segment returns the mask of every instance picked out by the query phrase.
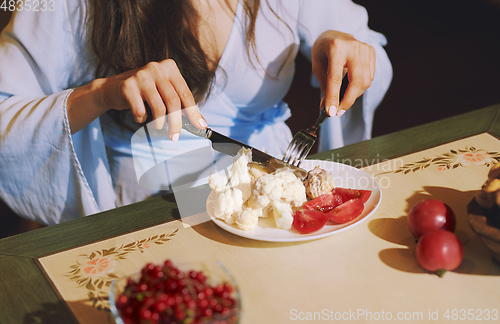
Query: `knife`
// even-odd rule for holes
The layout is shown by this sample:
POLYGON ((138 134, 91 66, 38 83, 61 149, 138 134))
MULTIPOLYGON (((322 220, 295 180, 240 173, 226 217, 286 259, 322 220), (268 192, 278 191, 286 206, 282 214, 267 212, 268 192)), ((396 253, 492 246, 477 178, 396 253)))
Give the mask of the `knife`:
POLYGON ((252 161, 271 172, 273 172, 281 168, 287 167, 301 180, 305 179, 307 175, 307 171, 303 169, 286 163, 279 159, 277 159, 270 155, 254 148, 253 147, 238 141, 217 132, 209 128, 203 129, 199 129, 192 125, 187 117, 183 116, 182 119, 182 128, 194 135, 210 140, 212 144, 212 148, 217 151, 232 156, 236 156, 240 149, 243 147, 251 150, 252 154, 252 161))

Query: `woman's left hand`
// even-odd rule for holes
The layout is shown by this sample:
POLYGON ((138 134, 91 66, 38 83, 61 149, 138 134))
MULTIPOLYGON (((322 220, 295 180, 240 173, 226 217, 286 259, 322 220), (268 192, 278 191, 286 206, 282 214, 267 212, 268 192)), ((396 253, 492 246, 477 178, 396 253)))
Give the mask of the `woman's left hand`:
POLYGON ((375 74, 375 63, 376 57, 374 48, 369 45, 356 40, 352 35, 336 31, 326 31, 318 37, 312 48, 312 71, 319 83, 326 109, 332 117, 334 115, 340 116, 353 105, 356 99, 370 86, 375 74), (339 104, 341 84, 346 72, 348 76, 349 83, 343 98, 339 104))

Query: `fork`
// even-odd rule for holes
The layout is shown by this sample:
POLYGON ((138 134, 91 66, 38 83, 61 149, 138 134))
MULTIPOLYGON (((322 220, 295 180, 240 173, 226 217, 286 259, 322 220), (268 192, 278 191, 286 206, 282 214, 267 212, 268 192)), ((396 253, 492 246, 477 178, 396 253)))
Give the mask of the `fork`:
POLYGON ((297 133, 295 135, 289 145, 282 159, 286 163, 299 167, 302 162, 308 154, 312 148, 317 139, 317 132, 321 124, 330 116, 326 110, 324 104, 324 100, 322 100, 321 103, 320 115, 312 127, 305 129, 301 130, 297 133))

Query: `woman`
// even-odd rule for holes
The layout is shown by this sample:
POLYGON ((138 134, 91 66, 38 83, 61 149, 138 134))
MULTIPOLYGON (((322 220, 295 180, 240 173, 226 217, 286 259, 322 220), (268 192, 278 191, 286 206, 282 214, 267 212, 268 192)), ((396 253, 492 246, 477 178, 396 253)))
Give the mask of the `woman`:
POLYGON ((181 109, 196 127, 202 129, 209 125, 213 129, 258 148, 262 147, 275 156, 281 157, 292 136, 284 122, 291 114, 283 100, 293 77, 295 57, 299 50, 310 59, 315 80, 321 89, 325 104, 331 116, 345 116, 330 118, 322 128, 320 149, 329 149, 348 143, 369 138, 374 110, 388 88, 392 75, 390 64, 381 46, 386 43, 383 36, 368 29, 366 10, 348 0, 295 0, 143 1, 66 0, 55 3, 45 11, 18 10, 2 34, 0 46, 0 180, 0 197, 19 215, 47 224, 53 224, 144 199, 153 193, 140 187, 134 173, 134 159, 150 155, 148 142, 140 143, 133 149, 134 134, 147 119, 145 103, 150 106, 155 126, 160 129, 168 121, 163 142, 162 161, 180 154, 176 151, 180 146, 185 153, 204 146, 204 140, 181 132, 181 109), (339 103, 340 85, 346 71, 350 83, 343 98, 339 103), (355 103, 361 107, 348 111, 365 91, 363 98, 355 103))

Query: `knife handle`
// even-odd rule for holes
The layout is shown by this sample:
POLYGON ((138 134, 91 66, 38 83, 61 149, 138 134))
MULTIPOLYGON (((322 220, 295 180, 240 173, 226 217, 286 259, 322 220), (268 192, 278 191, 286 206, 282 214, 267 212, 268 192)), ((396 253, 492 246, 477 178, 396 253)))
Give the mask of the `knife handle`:
POLYGON ((182 128, 190 133, 200 137, 202 137, 206 139, 209 139, 212 133, 211 129, 209 128, 203 129, 199 129, 194 126, 190 121, 188 117, 184 116, 182 116, 182 128))

